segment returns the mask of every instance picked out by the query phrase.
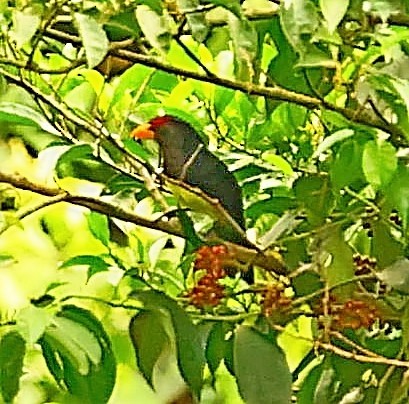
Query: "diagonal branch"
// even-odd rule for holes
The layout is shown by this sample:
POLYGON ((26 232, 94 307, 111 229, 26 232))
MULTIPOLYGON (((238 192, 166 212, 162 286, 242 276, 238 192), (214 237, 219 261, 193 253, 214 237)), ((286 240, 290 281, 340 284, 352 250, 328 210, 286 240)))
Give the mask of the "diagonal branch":
POLYGON ((360 124, 371 126, 391 134, 394 143, 398 146, 407 146, 408 142, 405 139, 405 134, 398 126, 386 123, 374 114, 365 110, 358 112, 352 109, 339 107, 315 97, 310 96, 292 91, 277 86, 271 87, 244 82, 236 81, 216 76, 209 77, 208 75, 176 67, 162 61, 155 57, 143 55, 124 49, 116 49, 109 52, 114 55, 140 64, 185 77, 218 85, 245 93, 249 95, 263 96, 267 98, 294 103, 311 109, 322 108, 339 113, 351 121, 360 124))
MULTIPOLYGON (((146 219, 116 204, 110 203, 97 198, 71 194, 64 190, 35 183, 20 175, 4 173, 0 171, 0 182, 7 183, 19 189, 30 191, 50 198, 52 199, 36 207, 41 208, 58 203, 65 202, 84 207, 96 212, 128 222, 140 226, 163 232, 172 235, 185 238, 183 231, 179 226, 178 222, 146 219)), ((255 247, 254 249, 228 242, 222 241, 240 262, 251 262, 266 270, 283 274, 286 270, 282 261, 275 253, 260 253, 255 247)), ((23 214, 24 218, 34 211, 28 211, 23 214)))
MULTIPOLYGON (((364 110, 359 111, 334 105, 318 98, 288 90, 277 86, 271 87, 227 79, 218 76, 201 73, 173 66, 163 61, 156 57, 142 54, 123 48, 118 47, 114 42, 107 53, 110 55, 115 56, 134 63, 137 63, 173 74, 188 78, 221 86, 242 92, 251 95, 262 96, 271 99, 289 102, 303 106, 310 109, 318 109, 322 108, 336 112, 342 115, 353 122, 370 126, 391 134, 391 139, 395 146, 408 146, 408 142, 405 138, 404 132, 397 126, 385 122, 377 116, 372 111, 364 110)), ((69 41, 77 45, 82 43, 80 38, 54 29, 47 29, 46 34, 55 39, 62 41, 69 41)))

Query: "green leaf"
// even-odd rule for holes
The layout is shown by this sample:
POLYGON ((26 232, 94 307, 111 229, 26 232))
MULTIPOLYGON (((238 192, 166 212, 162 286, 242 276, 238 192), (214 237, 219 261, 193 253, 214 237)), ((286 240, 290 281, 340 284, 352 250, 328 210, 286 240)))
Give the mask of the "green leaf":
POLYGON ((347 11, 349 4, 349 0, 338 0, 335 2, 331 0, 320 0, 320 7, 328 26, 329 33, 333 33, 336 29, 338 25, 344 17, 347 11))
POLYGON ((281 171, 285 174, 288 175, 292 175, 293 171, 290 163, 282 157, 270 151, 266 152, 262 154, 262 159, 269 163, 274 165, 281 171))
POLYGON ((100 24, 93 18, 85 14, 78 13, 74 13, 74 19, 84 46, 88 65, 89 68, 93 68, 103 61, 109 49, 109 42, 105 32, 100 24))
POLYGON ((144 160, 147 161, 153 156, 147 152, 146 147, 145 147, 140 143, 136 142, 133 138, 127 138, 123 140, 125 147, 132 153, 144 160))
POLYGON ((91 145, 87 144, 80 144, 82 145, 77 145, 69 148, 66 152, 61 155, 58 160, 55 168, 59 177, 69 176, 72 172, 71 166, 74 165, 74 162, 80 159, 87 158, 93 158, 93 149, 91 145))
POLYGON ((391 208, 397 210, 402 220, 403 229, 407 232, 409 220, 409 167, 400 164, 395 174, 385 192, 386 199, 391 208))
MULTIPOLYGON (((90 371, 90 363, 85 351, 76 343, 71 338, 62 327, 60 327, 56 324, 51 324, 46 330, 42 338, 48 343, 56 354, 57 359, 59 357, 65 361, 71 363, 78 373, 82 376, 88 375, 90 371)), ((64 364, 59 364, 59 365, 63 371, 64 364)))
POLYGON ((402 329, 402 341, 403 339, 402 346, 406 353, 407 352, 409 347, 409 304, 407 303, 406 303, 403 314, 401 319, 402 329))
POLYGON ((166 52, 169 48, 172 35, 168 20, 166 15, 159 15, 154 11, 145 5, 140 5, 136 7, 136 16, 141 29, 146 38, 151 45, 155 48, 162 51, 166 52))
POLYGON ((377 272, 377 276, 386 284, 391 287, 397 290, 406 294, 409 294, 409 260, 406 258, 401 258, 396 261, 382 270, 381 272, 377 272))
POLYGON ((8 122, 13 123, 24 125, 36 125, 42 129, 47 132, 55 135, 60 136, 59 131, 52 126, 48 120, 37 110, 30 106, 15 102, 5 101, 0 101, 0 121, 8 122))
MULTIPOLYGON (((344 234, 340 225, 337 224, 333 225, 329 225, 321 230, 321 231, 318 235, 317 244, 322 246, 331 256, 331 261, 326 271, 324 276, 327 281, 329 286, 332 286, 344 281, 351 279, 354 275, 355 271, 355 267, 353 263, 353 255, 352 250, 348 243, 346 242, 344 234)), ((338 288, 337 293, 348 293, 350 290, 350 286, 348 285, 338 288)))
POLYGON ((281 349, 275 341, 271 341, 257 331, 250 327, 241 325, 236 332, 234 346, 234 371, 237 378, 237 383, 241 394, 246 403, 257 404, 287 404, 291 402, 291 387, 292 381, 290 372, 283 353, 281 349))
POLYGON ((327 402, 331 402, 331 399, 334 395, 335 391, 336 373, 330 363, 330 359, 324 362, 322 372, 318 380, 314 394, 314 399, 313 403, 316 404, 327 402))
POLYGON ((206 21, 206 17, 205 13, 199 11, 198 13, 191 12, 200 6, 200 2, 197 0, 176 0, 176 3, 180 12, 183 14, 187 11, 186 18, 191 30, 193 38, 200 43, 206 39, 209 29, 206 21))
POLYGON ((287 212, 279 218, 274 224, 270 223, 269 222, 268 229, 258 240, 258 244, 265 250, 279 239, 282 235, 286 233, 290 233, 300 222, 296 220, 297 214, 292 212, 287 212))
POLYGON ((58 383, 64 382, 71 394, 78 398, 83 403, 92 404, 97 403, 107 403, 112 392, 116 376, 116 364, 109 338, 98 319, 89 311, 72 305, 68 305, 63 307, 56 317, 54 326, 47 329, 40 342, 48 368, 58 383))
POLYGON ((87 277, 87 282, 94 274, 101 272, 108 271, 110 265, 105 260, 98 256, 88 255, 80 255, 82 256, 77 256, 67 260, 62 264, 61 264, 60 268, 65 268, 70 266, 81 265, 88 266, 87 277))
POLYGON ((403 245, 396 239, 391 231, 390 225, 380 220, 375 220, 371 222, 371 229, 373 233, 371 249, 370 255, 377 259, 377 265, 381 268, 391 265, 394 262, 399 258, 404 255, 403 245))
POLYGON ((214 108, 217 116, 221 115, 229 103, 230 103, 234 96, 235 92, 234 90, 219 86, 215 86, 214 99, 214 108))
POLYGON ((229 13, 228 18, 228 24, 232 41, 235 57, 235 75, 238 80, 247 81, 253 81, 255 74, 255 69, 253 65, 256 56, 258 43, 257 40, 257 34, 253 26, 250 22, 243 18, 239 19, 233 14, 229 13))
POLYGON ((90 212, 87 216, 87 220, 89 228, 94 237, 100 241, 106 246, 108 246, 110 238, 108 220, 106 216, 102 214, 95 212, 90 212))
POLYGON ((67 148, 69 149, 60 156, 55 167, 56 173, 59 178, 72 177, 89 180, 91 181, 105 183, 118 173, 108 165, 98 161, 94 155, 92 146, 88 144, 81 144, 67 148))
POLYGON ((362 167, 366 178, 371 185, 376 189, 385 187, 391 180, 397 168, 397 161, 396 150, 390 143, 384 142, 368 141, 365 145, 362 158, 362 167))
POLYGON ((61 316, 56 317, 54 322, 55 326, 63 330, 64 333, 76 344, 81 347, 88 359, 95 365, 99 364, 101 360, 102 354, 101 348, 95 335, 89 330, 77 322, 60 315, 61 316))
POLYGON ((95 105, 95 102, 97 98, 97 94, 92 86, 89 82, 85 81, 75 86, 63 96, 64 101, 69 107, 73 109, 77 109, 84 112, 91 113, 95 105))
POLYGON ((138 367, 149 384, 153 387, 153 383, 152 379, 154 366, 165 349, 170 349, 171 343, 171 336, 169 336, 166 324, 169 320, 165 315, 158 310, 149 310, 137 314, 132 319, 129 326, 129 331, 132 343, 134 347, 137 360, 138 367))
POLYGON ((23 373, 23 362, 25 355, 25 341, 19 333, 15 331, 11 331, 1 337, 0 343, 0 385, 1 393, 5 402, 11 403, 18 392, 20 378, 23 373))
MULTIPOLYGON (((396 116, 397 120, 397 125, 405 132, 406 138, 409 134, 409 119, 408 115, 409 107, 409 98, 408 94, 409 86, 406 80, 400 80, 389 75, 380 73, 376 74, 373 74, 368 77, 368 82, 372 88, 376 91, 376 95, 380 98, 380 104, 378 108, 381 108, 381 112, 386 107, 381 104, 386 103, 396 116)), ((385 54, 374 53, 372 46, 368 52, 367 59, 371 60, 381 55, 386 57, 385 54)))
MULTIPOLYGON (((275 83, 287 89, 292 90, 306 94, 311 94, 311 90, 305 77, 305 76, 298 71, 295 66, 298 61, 298 56, 287 37, 284 29, 278 17, 271 19, 271 32, 278 54, 271 61, 268 68, 268 75, 272 80, 275 83)), ((273 103, 273 107, 276 107, 276 103, 273 103)))
POLYGON ((295 133, 297 132, 298 128, 304 126, 307 116, 307 108, 300 106, 291 104, 284 102, 279 105, 274 111, 271 118, 272 122, 272 128, 273 130, 270 136, 273 137, 277 137, 278 139, 291 137, 295 133))
MULTIPOLYGON (((183 232, 186 237, 186 241, 188 241, 190 249, 191 250, 195 250, 201 246, 203 242, 198 235, 194 227, 194 223, 191 218, 184 209, 178 209, 176 213, 181 225, 183 232)), ((192 252, 188 251, 186 252, 192 252)))
POLYGON ((162 293, 154 291, 147 291, 141 292, 137 291, 133 296, 142 302, 146 309, 156 310, 160 309, 168 313, 171 319, 175 334, 179 370, 186 383, 190 386, 195 395, 199 396, 203 381, 203 371, 205 360, 204 349, 198 329, 194 326, 186 312, 180 308, 176 302, 162 293))
POLYGON ((320 378, 323 371, 324 366, 322 362, 323 357, 319 359, 315 360, 315 366, 309 371, 301 385, 299 392, 297 394, 297 401, 301 404, 309 404, 314 403, 315 390, 320 378))
POLYGON ((319 17, 314 3, 310 0, 292 0, 288 7, 280 7, 280 22, 287 38, 297 52, 303 52, 306 45, 305 39, 312 35, 313 33, 319 25, 319 17))
MULTIPOLYGON (((302 52, 300 52, 300 60, 296 63, 295 67, 299 68, 302 67, 306 68, 321 67, 325 68, 329 67, 333 67, 333 60, 328 52, 323 50, 315 44, 305 43, 302 52)), ((309 72, 312 70, 310 69, 307 71, 309 72)))
POLYGON ((150 78, 153 70, 150 68, 139 64, 135 64, 128 69, 122 74, 111 98, 110 108, 114 107, 123 98, 126 93, 132 93, 140 89, 144 82, 150 78))
POLYGON ((309 221, 313 224, 318 225, 324 223, 329 213, 333 209, 334 200, 331 188, 327 177, 316 175, 309 175, 298 179, 294 184, 294 191, 299 203, 305 207, 309 221))
POLYGON ((229 341, 225 338, 227 333, 233 330, 233 325, 222 322, 215 322, 215 323, 209 333, 206 346, 206 357, 210 372, 214 375, 218 368, 222 360, 225 358, 228 347, 229 341))
POLYGON ((335 187, 337 189, 341 189, 346 186, 350 186, 360 181, 364 181, 364 175, 362 171, 362 146, 357 142, 353 140, 348 140, 342 144, 330 169, 330 174, 331 182, 335 187), (348 169, 344 168, 348 167, 348 169))

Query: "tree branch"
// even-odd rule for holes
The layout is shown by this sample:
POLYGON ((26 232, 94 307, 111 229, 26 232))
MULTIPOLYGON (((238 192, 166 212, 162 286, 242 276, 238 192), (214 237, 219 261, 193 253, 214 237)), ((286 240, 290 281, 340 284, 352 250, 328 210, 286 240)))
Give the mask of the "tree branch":
MULTIPOLYGON (((71 194, 62 189, 49 187, 41 184, 35 183, 20 175, 13 175, 4 173, 0 171, 0 181, 12 185, 17 188, 28 191, 51 198, 51 201, 36 205, 38 209, 58 203, 65 202, 84 207, 96 212, 128 222, 140 226, 163 232, 172 235, 185 238, 183 231, 177 222, 158 220, 150 220, 142 217, 116 204, 110 203, 97 198, 71 194)), ((266 270, 282 274, 285 273, 285 267, 281 258, 275 252, 269 253, 260 253, 256 248, 250 248, 228 242, 220 241, 225 244, 238 260, 242 262, 250 262, 266 270)), ((27 216, 35 211, 28 210, 26 214, 24 211, 23 217, 27 216)))
MULTIPOLYGON (((318 98, 288 90, 279 86, 268 87, 251 83, 236 81, 224 78, 218 76, 205 74, 176 67, 162 61, 157 57, 145 55, 126 49, 120 48, 113 43, 108 53, 110 55, 118 57, 134 63, 137 63, 173 74, 188 78, 221 86, 242 92, 251 95, 262 96, 271 99, 289 102, 311 109, 318 108, 322 108, 339 113, 351 121, 360 124, 371 126, 391 134, 391 139, 395 146, 408 146, 408 142, 405 138, 405 134, 398 126, 387 123, 378 117, 372 111, 364 110, 359 111, 347 108, 339 107, 318 98)), ((69 41, 75 44, 81 44, 80 38, 54 29, 48 29, 45 34, 61 41, 69 41)))

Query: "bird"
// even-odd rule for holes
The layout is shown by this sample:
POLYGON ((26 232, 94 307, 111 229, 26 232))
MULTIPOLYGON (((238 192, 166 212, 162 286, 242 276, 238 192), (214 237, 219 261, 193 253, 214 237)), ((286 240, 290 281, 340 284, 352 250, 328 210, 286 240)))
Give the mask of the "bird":
MULTIPOLYGON (((233 173, 229 171, 225 163, 210 152, 195 129, 187 122, 177 117, 170 115, 156 116, 147 123, 140 125, 132 131, 131 136, 136 139, 152 139, 157 141, 162 158, 163 172, 169 178, 183 182, 190 186, 199 188, 206 195, 217 200, 230 217, 230 224, 222 220, 215 223, 214 231, 221 238, 248 247, 252 246, 245 236, 245 222, 242 193, 241 189, 233 173)), ((253 283, 253 274, 250 270, 243 273, 243 278, 249 283, 253 283)))

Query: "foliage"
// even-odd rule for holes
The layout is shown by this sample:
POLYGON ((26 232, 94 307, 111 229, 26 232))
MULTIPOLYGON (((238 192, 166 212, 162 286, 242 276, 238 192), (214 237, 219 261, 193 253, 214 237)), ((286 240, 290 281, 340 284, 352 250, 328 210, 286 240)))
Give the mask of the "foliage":
POLYGON ((0 100, 0 315, 0 390, 4 402, 59 402, 120 403, 129 402, 160 403, 189 397, 208 403, 403 403, 408 401, 408 311, 409 171, 407 157, 409 142, 409 7, 404 0, 292 0, 288 1, 150 0, 68 2, 67 0, 1 3, 0 100), (158 172, 158 148, 151 142, 138 143, 129 137, 134 127, 164 113, 179 117, 198 129, 211 150, 233 170, 243 192, 248 238, 258 247, 240 246, 208 238, 213 218, 181 208, 158 172), (249 286, 238 274, 255 265, 256 283, 249 286))

